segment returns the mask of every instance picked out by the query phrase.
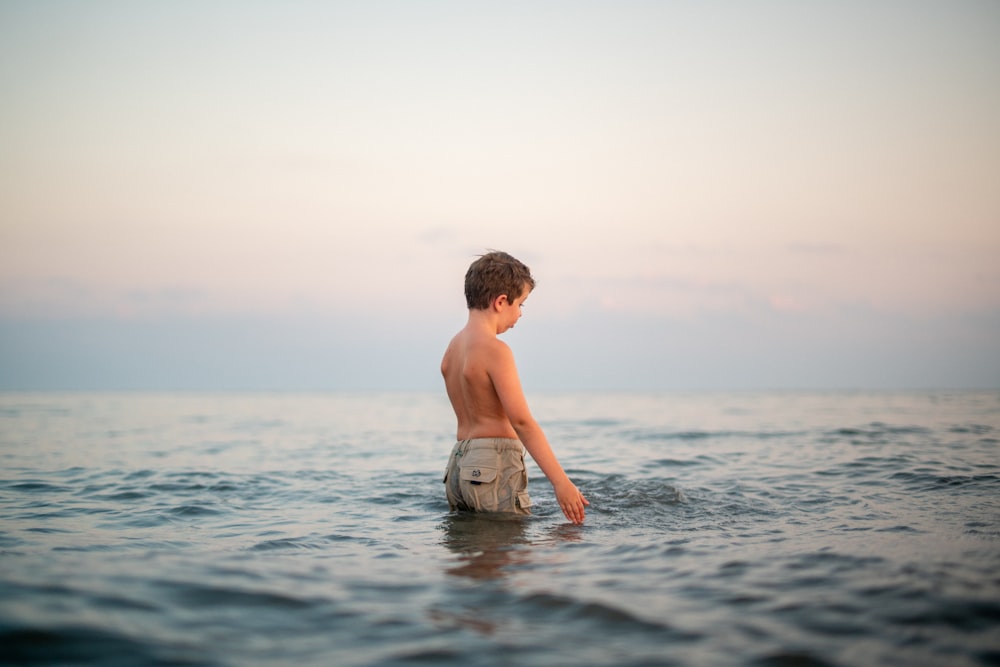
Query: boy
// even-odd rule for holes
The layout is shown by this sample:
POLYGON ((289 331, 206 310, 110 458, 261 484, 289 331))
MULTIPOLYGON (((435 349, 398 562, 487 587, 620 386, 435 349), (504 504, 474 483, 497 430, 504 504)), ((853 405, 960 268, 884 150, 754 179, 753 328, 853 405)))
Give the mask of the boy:
POLYGON ((467 324, 451 341, 444 355, 441 368, 449 398, 457 418, 457 442, 452 451, 445 478, 447 498, 452 509, 530 514, 531 501, 527 491, 527 476, 524 464, 525 447, 552 484, 559 504, 567 519, 576 525, 582 523, 588 501, 570 480, 559 463, 542 430, 531 414, 522 390, 511 349, 496 337, 514 326, 521 315, 521 307, 535 284, 528 267, 507 253, 490 251, 471 264, 465 277, 465 294, 469 311, 467 324))

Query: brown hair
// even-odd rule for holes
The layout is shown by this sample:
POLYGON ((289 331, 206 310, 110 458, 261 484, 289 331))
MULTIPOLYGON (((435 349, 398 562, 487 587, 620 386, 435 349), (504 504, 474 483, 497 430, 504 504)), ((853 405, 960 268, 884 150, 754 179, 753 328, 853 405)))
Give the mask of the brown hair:
POLYGON ((469 266, 465 279, 465 295, 468 308, 481 310, 488 309, 493 301, 501 295, 507 295, 508 300, 512 302, 521 296, 527 286, 528 292, 534 288, 535 282, 528 267, 512 256, 504 252, 492 251, 481 256, 469 266))

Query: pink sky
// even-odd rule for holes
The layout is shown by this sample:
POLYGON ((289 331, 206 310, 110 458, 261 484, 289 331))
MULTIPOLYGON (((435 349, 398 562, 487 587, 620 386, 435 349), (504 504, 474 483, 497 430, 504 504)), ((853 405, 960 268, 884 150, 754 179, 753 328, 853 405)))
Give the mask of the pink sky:
MULTIPOLYGON (((453 323, 461 313, 461 278, 470 259, 485 248, 504 248, 531 263, 542 288, 531 300, 541 323, 600 317, 705 323, 710 318, 751 322, 763 312, 845 323, 845 336, 859 336, 858 312, 898 320, 898 336, 908 335, 907 320, 982 321, 1000 309, 1000 7, 972 1, 947 3, 587 3, 255 3, 173 4, 17 2, 0 5, 0 141, 0 317, 13 321, 78 318, 106 320, 335 317, 453 323)), ((978 329, 948 333, 988 340, 993 329, 978 329)))

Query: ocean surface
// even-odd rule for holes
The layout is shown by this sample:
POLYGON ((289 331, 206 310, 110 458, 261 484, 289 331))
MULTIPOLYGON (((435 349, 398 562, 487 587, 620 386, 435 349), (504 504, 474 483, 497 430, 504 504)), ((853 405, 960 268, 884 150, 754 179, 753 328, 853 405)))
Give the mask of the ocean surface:
POLYGON ((535 516, 519 519, 449 513, 441 481, 455 426, 443 394, 0 394, 0 665, 529 665, 580 665, 1000 665, 1000 392, 917 392, 578 394, 528 396, 564 466, 591 502, 584 526, 565 522, 544 476, 529 462, 535 516))

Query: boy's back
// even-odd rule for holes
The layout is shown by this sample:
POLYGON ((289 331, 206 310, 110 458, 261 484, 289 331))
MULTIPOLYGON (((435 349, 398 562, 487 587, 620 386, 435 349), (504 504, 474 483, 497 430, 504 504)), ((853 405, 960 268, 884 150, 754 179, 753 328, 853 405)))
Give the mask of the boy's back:
POLYGON ((457 440, 492 437, 517 438, 517 434, 511 424, 491 379, 491 367, 496 364, 497 346, 507 346, 494 336, 466 327, 453 338, 446 351, 442 363, 442 369, 447 393, 455 412, 457 420, 457 440))

